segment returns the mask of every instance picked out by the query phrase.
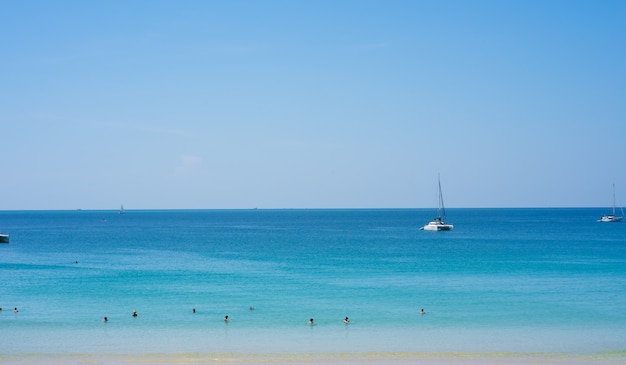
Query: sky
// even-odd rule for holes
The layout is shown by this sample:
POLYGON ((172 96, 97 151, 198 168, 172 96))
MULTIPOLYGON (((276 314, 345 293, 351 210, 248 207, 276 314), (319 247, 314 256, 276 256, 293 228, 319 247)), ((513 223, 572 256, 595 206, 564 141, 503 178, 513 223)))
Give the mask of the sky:
POLYGON ((0 168, 0 210, 63 209, 134 209, 433 208, 437 203, 437 179, 440 174, 446 207, 610 207, 614 183, 618 205, 626 205, 626 1, 563 0, 455 1, 278 0, 178 1, 64 1, 0 0, 0 168))

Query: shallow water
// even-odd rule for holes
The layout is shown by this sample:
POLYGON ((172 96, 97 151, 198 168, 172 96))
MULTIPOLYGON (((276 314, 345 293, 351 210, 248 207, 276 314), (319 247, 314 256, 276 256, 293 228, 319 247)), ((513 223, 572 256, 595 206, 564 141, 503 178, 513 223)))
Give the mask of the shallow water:
POLYGON ((606 224, 595 222, 602 209, 450 209, 447 216, 456 229, 450 232, 423 232, 418 228, 432 218, 432 210, 218 210, 196 211, 128 211, 123 215, 110 211, 0 212, 0 227, 11 234, 11 244, 0 246, 0 307, 0 330, 4 337, 0 353, 6 356, 33 353, 64 354, 193 353, 354 353, 377 352, 442 353, 457 352, 478 354, 498 352, 588 354, 626 350, 626 223, 606 224), (345 316, 351 317, 349 326, 341 322, 345 316), (314 327, 306 324, 311 317, 316 318, 314 327))

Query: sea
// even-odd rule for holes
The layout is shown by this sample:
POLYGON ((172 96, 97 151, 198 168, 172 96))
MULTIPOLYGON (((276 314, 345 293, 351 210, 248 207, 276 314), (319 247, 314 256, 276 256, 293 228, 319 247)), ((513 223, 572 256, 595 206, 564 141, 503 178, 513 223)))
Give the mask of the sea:
POLYGON ((436 213, 429 209, 126 210, 124 215, 116 211, 0 211, 0 232, 10 233, 10 243, 0 245, 0 359, 39 355, 232 353, 237 354, 340 354, 378 353, 467 354, 552 354, 568 356, 626 356, 626 223, 598 223, 603 208, 458 209, 447 209, 448 222, 454 224, 454 231, 436 232, 419 230, 436 213))

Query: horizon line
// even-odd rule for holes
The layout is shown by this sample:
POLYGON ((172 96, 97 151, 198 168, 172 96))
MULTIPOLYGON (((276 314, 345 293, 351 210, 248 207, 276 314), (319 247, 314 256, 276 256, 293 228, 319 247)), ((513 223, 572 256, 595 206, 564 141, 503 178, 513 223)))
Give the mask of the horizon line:
MULTIPOLYGON (((307 207, 301 208, 280 207, 272 208, 262 208, 255 207, 251 208, 142 208, 130 209, 124 208, 124 212, 155 211, 229 211, 267 210, 336 210, 437 210, 436 208, 428 207, 335 207, 319 207, 311 208, 307 207)), ((606 209, 606 207, 598 206, 529 206, 506 207, 503 206, 499 207, 447 207, 446 209, 454 210, 461 209, 606 209)), ((0 209, 0 212, 26 212, 30 211, 34 212, 38 211, 43 212, 47 211, 52 212, 56 211, 61 212, 81 211, 90 212, 119 212, 119 209, 107 208, 90 208, 60 209, 51 208, 49 209, 0 209)))

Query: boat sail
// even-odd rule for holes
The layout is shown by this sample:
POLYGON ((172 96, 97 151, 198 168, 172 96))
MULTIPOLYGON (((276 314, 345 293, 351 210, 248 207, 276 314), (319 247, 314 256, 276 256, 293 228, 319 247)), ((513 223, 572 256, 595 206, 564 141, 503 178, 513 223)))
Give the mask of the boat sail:
POLYGON ((615 197, 615 184, 613 184, 613 199, 612 210, 612 214, 608 214, 602 215, 602 217, 597 221, 600 222, 621 222, 624 217, 624 213, 622 208, 620 208, 621 212, 621 216, 616 216, 615 197))
POLYGON ((439 204, 437 212, 437 217, 426 225, 421 228, 421 230, 434 231, 444 231, 453 230, 454 226, 451 224, 446 223, 446 216, 443 198, 440 180, 440 176, 438 175, 439 204))
POLYGON ((125 210, 123 204, 122 204, 119 211, 119 214, 125 214, 125 210))

